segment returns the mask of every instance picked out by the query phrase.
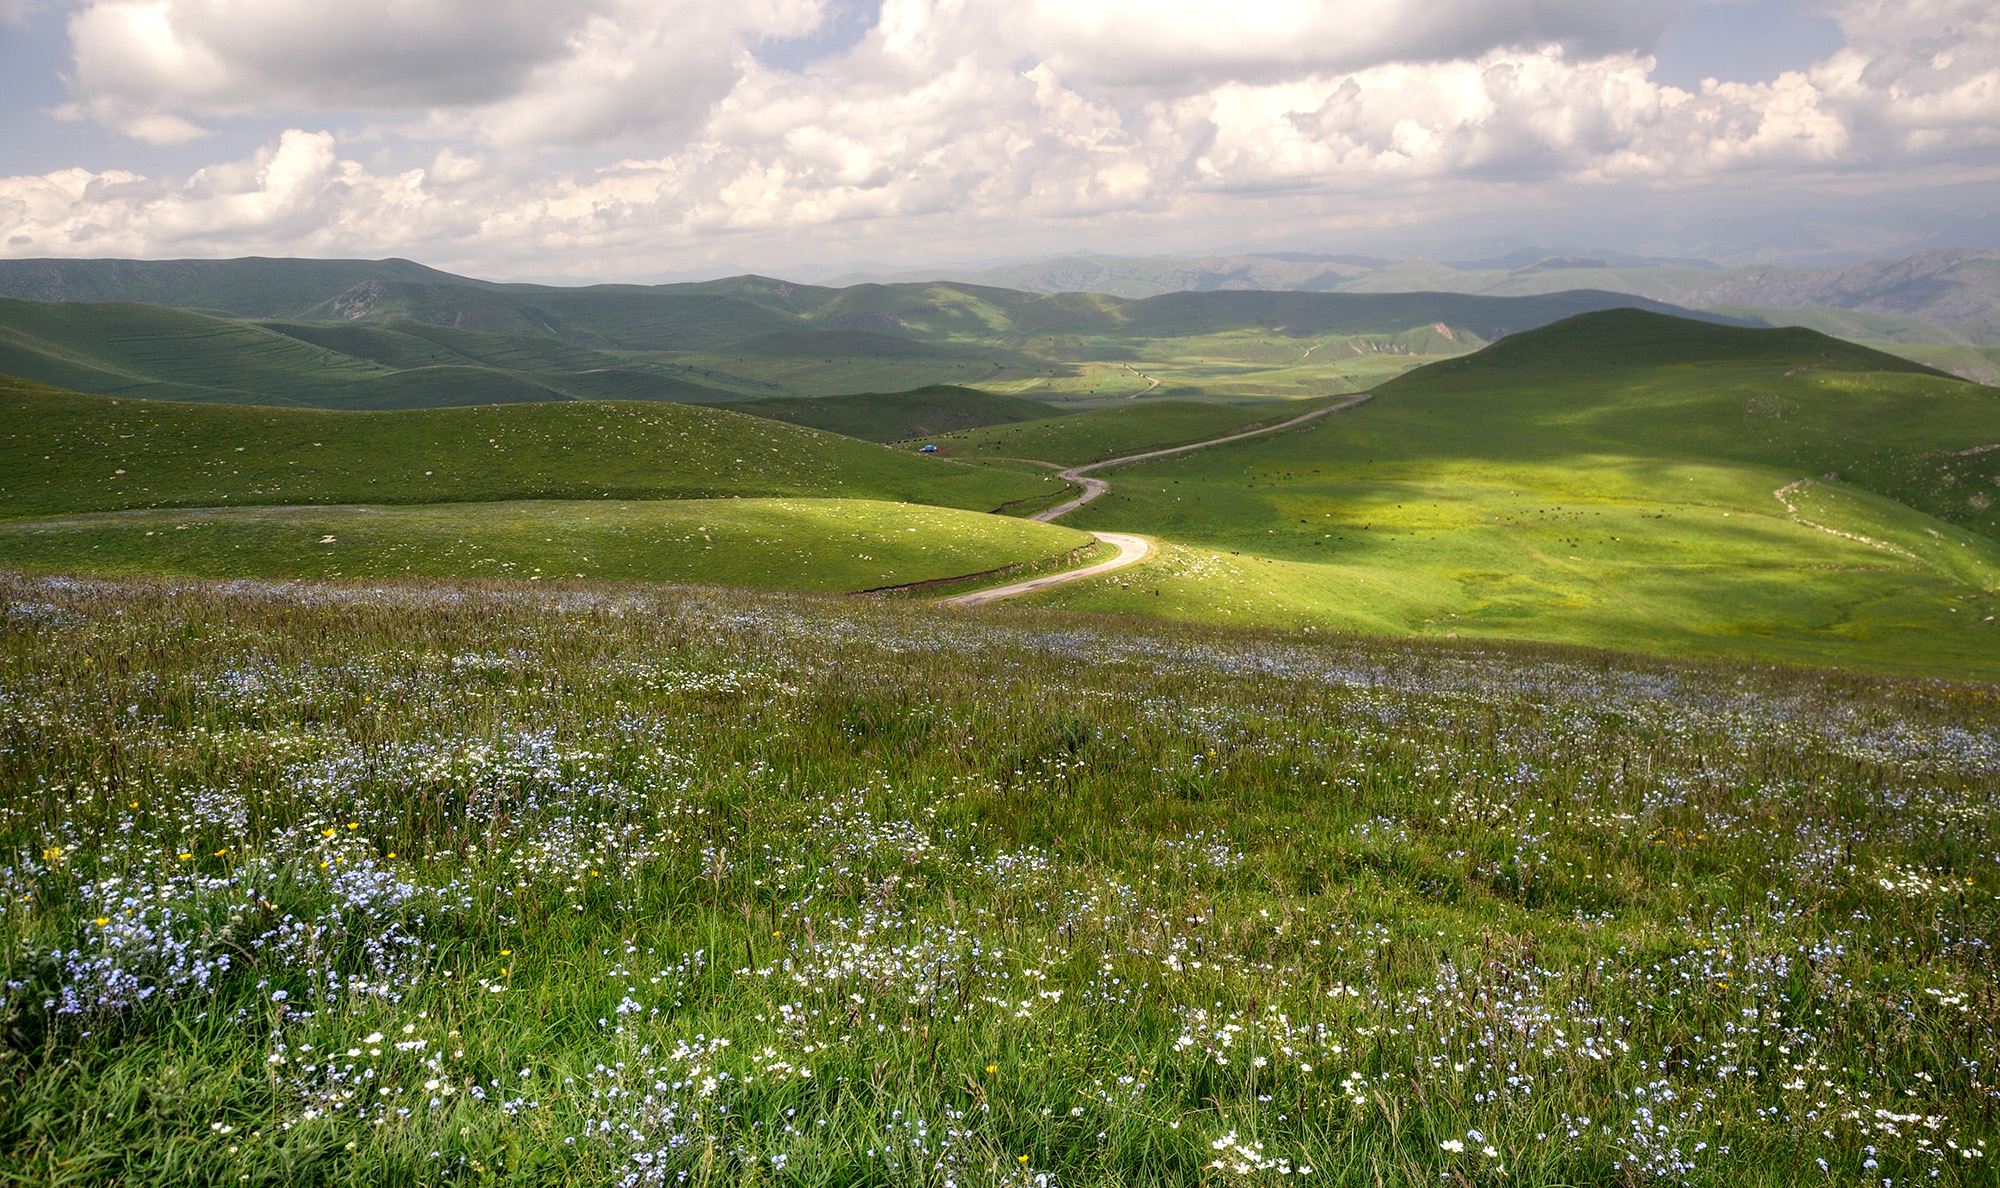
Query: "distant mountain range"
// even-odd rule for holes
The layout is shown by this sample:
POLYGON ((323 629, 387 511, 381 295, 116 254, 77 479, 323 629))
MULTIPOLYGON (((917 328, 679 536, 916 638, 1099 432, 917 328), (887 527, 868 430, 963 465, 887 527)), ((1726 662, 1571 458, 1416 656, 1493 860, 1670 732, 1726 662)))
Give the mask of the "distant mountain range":
POLYGON ((229 261, 22 261, 0 264, 0 373, 103 396, 376 409, 575 399, 714 401, 897 392, 941 383, 1070 403, 1132 398, 1136 394, 1250 399, 1356 391, 1420 363, 1588 311, 1630 306, 1714 321, 1731 320, 1620 293, 1581 289, 1509 298, 1455 293, 1174 292, 1141 299, 946 283, 821 287, 750 276, 687 285, 559 287, 474 281, 397 259, 379 262, 248 259, 229 261))
MULTIPOLYGON (((490 305, 515 305, 531 295, 553 316, 584 294, 595 308, 625 300, 715 296, 774 286, 807 294, 868 284, 903 285, 943 282, 1036 294, 1091 293, 1131 299, 1177 292, 1252 291, 1387 293, 1429 292, 1512 297, 1585 289, 1628 294, 1692 309, 1745 305, 1773 309, 1820 307, 1908 318, 1944 325, 2000 324, 2000 251, 1954 248, 1842 267, 1719 267, 1707 261, 1645 258, 1604 251, 1580 254, 1525 249, 1490 259, 1449 262, 1292 253, 1190 257, 1068 256, 989 269, 844 276, 820 285, 788 285, 749 276, 684 284, 567 286, 500 283, 463 277, 407 261, 265 259, 152 261, 43 259, 0 261, 0 295, 43 301, 130 301, 251 317, 335 320, 378 317, 392 307, 420 320, 440 320, 439 303, 472 318, 475 292, 490 305)), ((525 325, 513 329, 547 335, 552 327, 525 325)))
POLYGON ((1827 268, 1748 267, 1722 268, 1708 261, 1651 259, 1604 252, 1582 255, 1526 249, 1497 258, 1443 263, 1420 259, 1397 261, 1290 253, 1196 257, 1071 256, 977 271, 903 273, 884 277, 847 276, 832 284, 940 280, 1012 288, 1030 292, 1095 292, 1124 297, 1146 297, 1174 291, 1263 290, 1322 292, 1449 292, 1495 296, 1521 296, 1584 288, 1628 293, 1694 309, 1728 305, 1785 309, 1823 307, 1908 318, 1944 325, 1992 324, 2000 342, 2000 252, 1971 249, 1937 249, 1906 258, 1827 268))
MULTIPOLYGON (((677 400, 809 395, 1029 379, 1097 358, 1114 367, 1163 352, 1138 340, 1261 330, 1280 335, 1397 335, 1436 323, 1485 341, 1587 310, 1629 306, 1753 324, 1798 325, 1877 346, 1981 382, 2000 382, 2000 252, 1942 248, 1901 259, 1827 268, 1717 267, 1705 261, 1522 252, 1454 263, 1292 253, 1201 258, 1076 256, 923 280, 811 285, 752 275, 678 284, 569 286, 493 282, 455 275, 406 260, 0 260, 0 298, 67 304, 134 303, 267 323, 263 328, 349 353, 350 345, 296 325, 427 326, 511 339, 538 338, 593 352, 674 352, 686 357, 646 363, 655 375, 635 378, 631 359, 502 364, 527 382, 515 398, 639 392, 677 400), (1058 343, 1065 334, 1117 339, 1116 359, 1094 346, 1058 343), (931 345, 927 361, 910 358, 910 340, 931 345), (757 376, 740 365, 746 352, 762 361, 757 376), (867 341, 822 337, 828 331, 875 336, 867 341)), ((0 320, 0 370, 93 390, 111 390, 113 380, 85 382, 68 364, 105 365, 100 344, 67 356, 43 338, 82 332, 77 326, 31 330, 21 309, 0 320)), ((386 366, 492 366, 509 353, 491 344, 441 346, 434 332, 420 345, 401 339, 350 346, 357 357, 386 366)), ((127 364, 139 378, 208 385, 215 377, 196 371, 171 378, 127 364)), ((1378 341, 1338 349, 1355 352, 1407 351, 1413 344, 1378 341)), ((364 402, 402 403, 400 378, 364 402)), ((469 372, 452 381, 467 400, 485 388, 469 372)), ((108 311, 90 316, 108 326, 123 316, 108 311)))
MULTIPOLYGON (((0 297, 43 303, 133 303, 232 318, 311 323, 418 323, 492 335, 549 338, 589 350, 700 351, 794 331, 839 331, 937 342, 1107 331, 1169 335, 1261 328, 1292 333, 1393 333, 1431 323, 1450 323, 1488 340, 1582 312, 1624 306, 1688 315, 1674 304, 1582 284, 1500 297, 1449 290, 1322 293, 1271 285, 1266 291, 1168 289, 1146 299, 1119 299, 1090 290, 1031 291, 1012 286, 943 282, 814 286, 755 276, 652 286, 615 284, 577 287, 498 283, 461 277, 404 260, 365 261, 246 258, 214 261, 52 260, 0 261, 0 297)), ((1355 268, 1338 262, 1310 266, 1355 268)))

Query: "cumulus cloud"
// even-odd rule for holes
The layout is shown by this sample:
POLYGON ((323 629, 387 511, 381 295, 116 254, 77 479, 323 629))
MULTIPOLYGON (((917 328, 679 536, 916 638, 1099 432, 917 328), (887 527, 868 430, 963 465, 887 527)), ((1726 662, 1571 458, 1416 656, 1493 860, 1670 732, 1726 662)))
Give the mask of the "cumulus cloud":
POLYGON ((430 111, 435 130, 539 148, 601 142, 636 130, 674 132, 692 126, 737 79, 736 55, 755 37, 797 35, 811 29, 821 16, 824 0, 751 0, 723 5, 691 0, 355 0, 340 4, 307 0, 92 0, 68 22, 81 111, 140 139, 184 139, 192 117, 267 111, 430 111))
MULTIPOLYGON (((759 0, 724 17, 682 0, 549 0, 538 7, 488 0, 498 52, 478 62, 436 17, 467 0, 433 0, 396 59, 349 78, 341 65, 368 53, 356 43, 289 46, 321 27, 299 0, 265 0, 262 29, 226 37, 189 16, 220 19, 228 0, 94 0, 77 20, 118 9, 129 30, 142 9, 172 35, 90 43, 143 64, 89 97, 122 107, 129 130, 166 140, 200 133, 185 117, 255 102, 266 82, 301 106, 411 108, 406 137, 435 142, 428 168, 383 174, 346 158, 331 135, 290 130, 258 156, 177 180, 74 170, 0 181, 0 233, 9 254, 399 253, 553 272, 561 259, 602 275, 664 270, 723 245, 806 244, 816 256, 1061 229, 1107 234, 1142 226, 1323 225, 1328 211, 1380 219, 1447 192, 1468 209, 1507 186, 1709 187, 1938 168, 2000 140, 2000 18, 1971 0, 1832 0, 1849 46, 1805 71, 1684 91, 1653 79, 1648 7, 1532 0, 1223 5, 1168 0, 998 6, 973 0, 884 0, 876 26, 855 45, 802 71, 767 68, 742 48, 759 35, 795 35, 823 16, 816 0, 759 0), (622 141, 647 150, 579 173, 524 169, 518 149, 622 141)), ((355 0, 390 23, 421 7, 404 0, 355 0)))
POLYGON ((1272 81, 1301 73, 1361 68, 1386 62, 1433 62, 1475 58, 1495 49, 1559 45, 1584 56, 1647 49, 1666 22, 1668 10, 1624 0, 1429 0, 1419 3, 1366 0, 1269 0, 1255 4, 1219 4, 1204 0, 1103 0, 1097 3, 1032 0, 1004 17, 1021 44, 1068 78, 1079 82, 1139 84, 1168 89, 1195 83, 1272 81))
POLYGON ((0 180, 0 226, 11 254, 146 256, 160 254, 216 255, 286 246, 291 253, 310 255, 348 251, 365 244, 376 251, 417 242, 437 242, 477 234, 477 220, 442 191, 426 187, 423 170, 395 176, 374 176, 356 162, 340 159, 332 135, 294 130, 248 159, 209 166, 176 183, 115 170, 99 172, 77 169, 0 180))
POLYGON ((1839 23, 1849 44, 1810 72, 1811 83, 1875 156, 1927 158, 1965 148, 2000 143, 2000 11, 1980 0, 1835 0, 1826 9, 1839 23))

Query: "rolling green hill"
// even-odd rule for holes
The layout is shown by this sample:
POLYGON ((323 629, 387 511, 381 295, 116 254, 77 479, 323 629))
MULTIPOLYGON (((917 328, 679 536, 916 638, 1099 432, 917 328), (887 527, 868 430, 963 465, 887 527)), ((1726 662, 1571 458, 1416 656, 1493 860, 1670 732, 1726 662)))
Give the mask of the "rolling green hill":
POLYGON ((118 512, 0 521, 0 568, 73 573, 285 578, 478 577, 519 579, 641 581, 850 593, 1043 563, 1092 546, 1092 538, 1075 529, 949 508, 855 499, 730 498, 633 501, 529 501, 414 505, 253 507, 118 512))
POLYGON ((734 411, 814 427, 860 439, 884 442, 926 437, 949 431, 1044 420, 1061 415, 1047 404, 950 385, 936 385, 899 393, 866 393, 818 398, 780 398, 737 402, 729 406, 734 411))
POLYGON ((153 399, 354 409, 392 409, 584 399, 723 400, 734 394, 631 359, 575 347, 548 338, 504 337, 415 322, 376 326, 336 323, 251 322, 144 304, 47 303, 0 298, 0 373, 91 394, 153 399))
POLYGON ((1284 434, 1107 472, 1112 493, 1065 520, 1078 526, 1153 532, 1168 542, 1159 563, 1126 588, 1098 583, 1035 596, 1044 605, 1298 628, 1537 639, 1659 651, 1761 655, 1801 661, 2000 676, 2000 519, 2000 391, 1940 376, 1901 360, 1801 330, 1745 330, 1622 311, 1584 315, 1385 383, 1371 402, 1284 434))
POLYGON ((1037 294, 971 284, 927 283, 822 287, 748 276, 695 284, 564 287, 476 282, 402 262, 245 260, 196 262, 0 261, 0 293, 38 299, 72 312, 31 314, 0 307, 0 372, 99 393, 350 408, 457 403, 477 396, 479 376, 430 368, 491 368, 491 399, 727 399, 893 392, 938 384, 968 385, 1082 409, 1140 397, 1297 398, 1360 391, 1429 360, 1465 353, 1497 337, 1587 310, 1624 306, 1670 309, 1639 297, 1586 290, 1503 298, 1446 293, 1175 293, 1139 301, 1076 293, 1037 294), (220 325, 140 314, 133 302, 227 314, 220 325), (263 355, 266 363, 247 371, 234 359, 216 361, 217 343, 233 337, 230 353, 263 355), (102 357, 98 345, 121 334, 145 350, 102 357), (320 356, 259 339, 260 332, 319 347, 320 356))
POLYGON ((0 296, 48 302, 129 302, 210 311, 241 317, 296 317, 361 285, 415 283, 494 290, 500 286, 439 271, 407 260, 325 260, 251 257, 227 260, 38 259, 0 261, 0 296))
POLYGON ((1014 470, 921 457, 809 428, 693 405, 583 402, 387 412, 348 412, 160 403, 85 396, 0 380, 6 424, 0 431, 0 517, 162 507, 324 504, 421 504, 536 499, 680 499, 832 496, 921 503, 985 511, 1014 501, 1058 495, 1063 485, 1014 470))
POLYGON ((1836 479, 1889 497, 1930 515, 2000 538, 2000 451, 1960 454, 2000 440, 2000 391, 1957 380, 1907 360, 1799 328, 1756 330, 1704 325, 1632 311, 1611 311, 1583 316, 1496 344, 1474 356, 1434 365, 1382 386, 1374 403, 1393 410, 1408 432, 1410 446, 1383 439, 1374 449, 1385 460, 1414 450, 1496 458, 1642 451, 1652 455, 1779 467, 1806 476, 1836 479))

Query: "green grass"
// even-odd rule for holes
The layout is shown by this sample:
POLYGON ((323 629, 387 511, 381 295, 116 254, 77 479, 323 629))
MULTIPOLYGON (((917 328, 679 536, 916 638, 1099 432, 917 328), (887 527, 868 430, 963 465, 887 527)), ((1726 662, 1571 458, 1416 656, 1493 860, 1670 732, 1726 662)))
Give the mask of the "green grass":
POLYGON ((70 303, 56 304, 0 299, 0 374, 98 394, 162 399, 285 404, 362 390, 393 374, 391 370, 247 323, 147 305, 70 303))
POLYGON ((1741 654, 1912 671, 1999 674, 2000 451, 1965 452, 2000 439, 2000 392, 1924 372, 1915 365, 1798 330, 1748 331, 1609 312, 1507 339, 1477 355, 1423 369, 1382 388, 1374 400, 1294 432, 1105 473, 1113 491, 1065 521, 1084 527, 1151 532, 1179 545, 1124 587, 1094 583, 1035 596, 1044 605, 1285 627, 1551 640, 1672 653, 1741 654), (1811 479, 1789 505, 1779 492, 1811 479))
POLYGON ((813 427, 864 440, 886 442, 931 436, 956 430, 1042 420, 1061 415, 1048 404, 948 385, 934 385, 902 393, 866 393, 820 398, 785 398, 745 401, 732 404, 730 410, 813 427))
POLYGON ((386 326, 244 321, 146 305, 36 302, 0 299, 0 374, 100 395, 151 399, 375 410, 584 399, 725 400, 735 393, 688 379, 689 369, 657 366, 631 356, 583 349, 544 337, 496 335, 407 321, 386 326))
POLYGON ((858 393, 881 393, 932 386, 983 385, 998 381, 1046 380, 1072 370, 984 340, 969 340, 963 343, 934 343, 863 331, 826 331, 803 329, 756 337, 715 349, 657 356, 658 363, 695 379, 758 397, 798 395, 816 397, 858 393))
POLYGON ((992 426, 947 434, 933 439, 947 457, 967 460, 990 456, 1034 459, 1069 466, 1206 440, 1248 430, 1302 414, 1327 401, 1263 403, 1248 406, 1183 400, 1150 400, 1078 413, 1058 419, 1021 424, 992 426))
POLYGON ((626 503, 561 501, 394 506, 332 506, 125 512, 0 522, 0 567, 19 571, 212 577, 508 577, 534 581, 582 579, 851 592, 937 580, 1048 561, 1092 546, 1092 538, 1078 530, 953 509, 844 499, 717 499, 626 503))
POLYGON ((924 458, 820 431, 716 409, 669 403, 558 403, 376 413, 233 407, 103 399, 0 381, 7 426, 0 433, 0 517, 144 508, 307 504, 424 504, 535 499, 690 499, 735 496, 831 496, 923 503, 985 511, 1010 502, 1059 494, 1062 483, 1010 469, 924 458))
POLYGON ((976 615, 842 599, 496 584, 0 581, 0 1166, 9 1182, 114 1185, 616 1184, 1234 1186, 1298 1181, 1344 1186, 1990 1184, 2000 1145, 1989 1062, 2000 1041, 1993 954, 2000 945, 2000 704, 1993 687, 1443 641, 1362 642, 1010 612, 976 615))

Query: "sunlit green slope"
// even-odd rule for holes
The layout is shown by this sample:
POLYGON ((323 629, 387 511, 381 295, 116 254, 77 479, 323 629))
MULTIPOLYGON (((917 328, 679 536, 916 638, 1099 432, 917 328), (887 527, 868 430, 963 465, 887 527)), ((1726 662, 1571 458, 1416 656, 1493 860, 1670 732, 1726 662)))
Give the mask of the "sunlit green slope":
POLYGON ((728 499, 635 501, 543 501, 382 506, 307 506, 120 512, 0 521, 0 569, 205 577, 586 579, 660 582, 849 593, 944 579, 1057 559, 1093 544, 1090 536, 1074 529, 956 509, 864 499, 728 499))
POLYGON ((1039 596, 1051 605, 1247 623, 1544 639, 1656 650, 1737 653, 1926 670, 2000 673, 2000 543, 1994 513, 2000 485, 1999 393, 1803 330, 1738 330, 1626 311, 1582 316, 1386 384, 1370 402, 1284 434, 1109 472, 1112 494, 1070 517, 1079 526, 1150 531, 1170 542, 1160 562, 1124 586, 1100 584, 1039 596))

